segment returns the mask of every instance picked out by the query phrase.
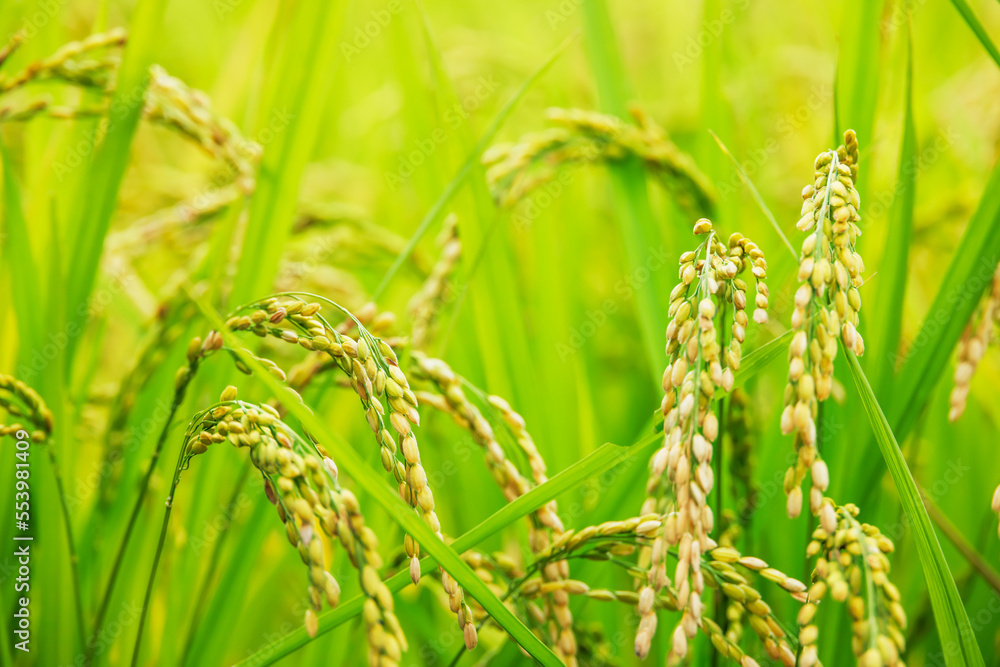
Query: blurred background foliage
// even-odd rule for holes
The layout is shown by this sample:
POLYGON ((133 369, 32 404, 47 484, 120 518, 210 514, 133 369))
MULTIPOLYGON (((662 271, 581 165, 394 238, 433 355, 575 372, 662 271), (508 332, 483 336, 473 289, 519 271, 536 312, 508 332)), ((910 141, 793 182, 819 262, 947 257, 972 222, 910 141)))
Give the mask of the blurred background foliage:
MULTIPOLYGON (((155 63, 211 100, 211 106, 264 148, 256 192, 195 227, 115 247, 137 223, 233 179, 221 164, 168 128, 142 121, 133 138, 116 123, 91 165, 95 119, 4 122, 4 176, 21 199, 33 268, 9 230, 12 196, 5 197, 4 271, 0 275, 0 367, 37 387, 52 408, 78 545, 85 609, 91 618, 171 396, 172 378, 190 338, 211 328, 185 301, 180 285, 204 279, 207 298, 222 312, 281 287, 322 293, 355 310, 372 300, 388 269, 518 86, 568 37, 568 47, 516 105, 495 140, 508 142, 546 127, 549 106, 621 113, 638 104, 707 175, 717 192, 716 228, 751 236, 768 256, 773 311, 770 324, 747 343, 750 350, 787 330, 797 265, 708 131, 714 131, 747 172, 794 246, 800 196, 817 153, 840 143, 838 129, 856 128, 861 142, 863 238, 859 247, 868 267, 861 327, 870 351, 861 361, 870 379, 880 363, 895 369, 897 349, 871 333, 889 307, 876 296, 892 244, 909 243, 901 321, 901 352, 916 338, 997 159, 1000 142, 1000 69, 951 2, 933 1, 902 2, 646 1, 445 2, 224 0, 139 3, 90 0, 6 1, 0 8, 0 35, 24 29, 25 43, 2 68, 7 75, 91 33, 124 26, 130 34, 121 81, 155 63), (912 25, 913 116, 919 154, 911 240, 893 228, 907 83, 908 25, 912 25), (122 393, 130 395, 122 461, 106 466, 108 422, 122 393), (90 296, 80 335, 65 336, 76 299, 90 296), (114 207, 105 236, 100 207, 107 197, 114 207), (87 264, 99 259, 93 291, 86 286, 87 264)), ((561 471, 605 442, 629 445, 646 435, 660 395, 667 296, 693 220, 635 163, 574 167, 508 209, 494 206, 478 163, 443 212, 457 213, 464 254, 432 350, 478 386, 506 398, 524 417, 552 473, 561 471)), ((300 627, 304 600, 300 566, 240 455, 218 451, 185 473, 144 643, 146 664, 231 665, 300 627)), ((968 411, 956 425, 947 422, 950 361, 910 437, 900 442, 912 471, 957 531, 994 568, 1000 551, 988 498, 1000 475, 996 454, 1000 355, 993 349, 975 377, 968 411)), ((824 411, 824 450, 832 468, 833 498, 861 504, 862 516, 895 540, 894 574, 911 620, 909 666, 944 665, 909 528, 843 363, 843 397, 824 411)), ((760 496, 742 548, 805 580, 809 518, 786 519, 781 483, 793 442, 777 430, 786 369, 776 360, 747 386, 757 442, 748 456, 760 496)), ((36 455, 35 654, 17 664, 74 665, 77 654, 66 554, 47 460, 36 455)), ((459 536, 504 505, 470 437, 443 416, 427 412, 421 429, 424 457, 446 535, 459 536)), ((127 663, 170 471, 159 468, 107 616, 114 621, 98 664, 127 663)), ((640 459, 595 478, 559 498, 568 527, 636 515, 641 504, 646 465, 640 459)), ((403 665, 447 665, 462 641, 434 588, 401 591, 396 604, 411 646, 403 665)), ((987 665, 999 663, 1000 595, 945 538, 941 538, 987 665)), ((332 385, 311 387, 305 400, 377 469, 379 463, 354 397, 332 385)), ((406 305, 436 261, 440 216, 376 302, 408 332, 406 305)), ((633 610, 586 601, 573 603, 581 628, 592 627, 614 664, 632 664, 633 610)), ((354 621, 318 638, 279 664, 361 664, 362 628, 354 621)), ((218 363, 201 373, 180 413, 180 424, 237 378, 248 396, 266 399, 267 389, 218 363)), ((480 648, 461 663, 523 664, 518 648, 485 631, 480 648)), ((848 627, 831 613, 820 642, 827 665, 847 664, 848 627)), ((95 94, 45 80, 32 88, 69 107, 93 103, 95 94)), ((599 564, 583 564, 573 574, 598 586, 629 587, 626 577, 599 564)), ((387 551, 402 543, 397 525, 374 508, 367 513, 387 551)), ((526 532, 519 522, 481 548, 517 552, 526 532)), ((984 0, 972 4, 989 35, 1000 36, 1000 5, 984 0)), ((901 388, 889 377, 875 388, 884 408, 901 388)), ((3 554, 4 614, 7 619, 11 555, 3 554)), ((164 456, 171 461, 183 427, 176 423, 164 456)), ((662 632, 650 664, 662 664, 667 643, 662 632)), ((695 664, 712 662, 707 643, 695 648, 695 664)), ((11 470, 12 447, 4 446, 2 470, 11 470)), ((726 507, 740 506, 723 480, 726 507)), ((332 570, 350 567, 339 553, 332 570)))

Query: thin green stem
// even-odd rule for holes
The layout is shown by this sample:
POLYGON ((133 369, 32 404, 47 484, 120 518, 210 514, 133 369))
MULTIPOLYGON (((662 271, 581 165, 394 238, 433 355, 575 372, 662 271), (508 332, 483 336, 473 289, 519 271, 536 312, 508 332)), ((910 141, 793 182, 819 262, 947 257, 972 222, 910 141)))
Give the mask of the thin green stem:
MULTIPOLYGON (((202 608, 200 602, 206 599, 217 568, 221 562, 221 552, 233 522, 229 520, 218 536, 209 559, 209 566, 195 599, 195 604, 184 643, 179 665, 186 664, 194 643, 196 629, 200 625, 202 608)), ((235 486, 231 497, 226 507, 232 508, 242 492, 249 475, 252 466, 248 462, 245 466, 240 478, 235 486)))
POLYGON ((186 437, 181 446, 165 508, 164 516, 158 541, 140 614, 136 640, 131 663, 132 667, 137 667, 140 653, 141 643, 146 618, 155 580, 157 570, 165 542, 170 517, 172 510, 174 496, 179 480, 184 461, 184 456, 187 445, 186 437))
POLYGON ((136 500, 116 555, 105 591, 95 619, 93 632, 86 648, 83 663, 85 667, 90 665, 97 647, 96 640, 102 629, 103 624, 131 536, 137 522, 149 485, 168 435, 171 424, 184 399, 187 389, 199 366, 200 360, 196 359, 190 363, 186 378, 176 389, 171 407, 154 449, 147 471, 142 480, 136 500))
POLYGON ((62 477, 54 450, 54 443, 49 442, 46 447, 55 478, 68 547, 76 616, 77 629, 81 645, 86 643, 86 633, 84 623, 84 614, 78 565, 79 559, 76 549, 70 514, 66 498, 62 477))

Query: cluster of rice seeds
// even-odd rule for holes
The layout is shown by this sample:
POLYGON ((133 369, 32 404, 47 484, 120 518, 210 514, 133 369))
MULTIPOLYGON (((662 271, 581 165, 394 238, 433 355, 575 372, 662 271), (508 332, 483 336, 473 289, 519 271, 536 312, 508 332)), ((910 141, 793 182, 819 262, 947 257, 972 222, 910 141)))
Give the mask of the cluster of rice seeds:
POLYGON ((445 218, 437 242, 440 252, 439 259, 420 289, 409 302, 408 309, 413 322, 411 333, 411 344, 414 349, 426 349, 432 337, 435 323, 442 307, 450 298, 450 279, 458 265, 462 250, 462 244, 458 232, 457 215, 451 214, 445 218))
POLYGON ((900 603, 900 592, 888 578, 890 566, 887 554, 894 550, 894 544, 874 526, 859 523, 856 518, 860 510, 854 505, 837 507, 834 529, 816 528, 807 549, 807 557, 816 557, 816 565, 812 575, 813 583, 808 592, 808 601, 800 610, 798 618, 802 648, 800 667, 813 667, 821 664, 817 656, 818 627, 813 622, 819 604, 828 596, 837 602, 845 603, 851 618, 853 633, 852 648, 860 667, 905 667, 900 655, 905 649, 906 615, 900 603))
MULTIPOLYGON (((82 40, 65 44, 48 57, 34 62, 11 76, 0 76, 0 94, 8 93, 30 82, 46 79, 60 79, 76 85, 105 89, 114 84, 114 77, 119 61, 118 57, 92 58, 93 52, 110 47, 122 47, 126 41, 126 32, 122 29, 113 29, 107 32, 93 34, 82 40)), ((17 33, 4 48, 0 65, 23 43, 23 35, 17 33)))
MULTIPOLYGON (((395 326, 395 315, 388 311, 379 311, 373 302, 368 302, 351 312, 352 316, 346 317, 338 324, 332 327, 336 335, 352 337, 357 340, 359 323, 371 336, 380 338, 392 348, 402 341, 384 337, 395 326)), ((330 355, 325 350, 313 352, 289 370, 287 383, 295 390, 301 392, 321 373, 340 367, 336 357, 330 355)))
POLYGON ((819 403, 831 394, 838 337, 846 348, 861 356, 864 350, 863 340, 857 330, 861 301, 858 289, 863 282, 864 263, 855 246, 860 233, 860 199, 854 186, 858 167, 858 147, 855 133, 849 129, 844 136, 844 144, 836 151, 827 151, 816 157, 814 182, 803 189, 802 216, 796 226, 808 234, 802 244, 798 277, 801 284, 795 294, 791 325, 794 332, 789 353, 789 370, 780 427, 784 434, 795 433, 798 461, 786 473, 787 514, 793 518, 800 514, 803 502, 801 484, 810 472, 813 486, 809 505, 813 514, 819 511, 828 482, 828 469, 818 456, 816 421, 819 403))
POLYGON ((1000 264, 994 272, 991 288, 967 326, 957 347, 957 360, 954 376, 954 387, 950 395, 949 421, 955 422, 965 411, 972 378, 986 350, 995 338, 997 328, 1000 324, 1000 264))
POLYGON ((276 410, 268 405, 253 405, 238 401, 236 388, 228 387, 222 394, 220 402, 201 414, 187 434, 186 446, 189 458, 207 452, 213 445, 224 442, 249 449, 251 462, 264 475, 267 497, 276 507, 289 541, 297 550, 308 571, 308 595, 311 607, 305 613, 305 626, 311 637, 318 632, 317 612, 321 611, 324 599, 331 608, 338 604, 342 588, 326 567, 327 556, 321 534, 342 544, 359 573, 362 589, 366 597, 363 615, 366 624, 369 647, 368 662, 374 667, 390 667, 398 664, 408 645, 395 615, 392 596, 377 572, 382 565, 376 534, 365 523, 355 495, 339 486, 337 467, 330 457, 319 458, 296 433, 281 421, 276 410))
POLYGON ((548 120, 559 126, 522 136, 516 143, 498 144, 485 151, 481 161, 488 166, 487 177, 492 192, 500 205, 507 207, 514 205, 535 189, 553 179, 561 166, 636 157, 657 175, 680 206, 694 218, 712 213, 715 198, 710 182, 698 168, 692 158, 678 149, 649 117, 637 110, 632 110, 639 126, 627 123, 616 117, 586 110, 551 108, 546 113, 548 120))
POLYGON ((9 375, 0 374, 0 407, 16 420, 23 420, 5 424, 0 423, 0 437, 15 434, 19 431, 30 429, 30 439, 36 443, 45 442, 51 435, 53 427, 53 415, 39 394, 25 383, 9 375))
MULTIPOLYGON (((150 70, 149 85, 145 94, 143 113, 150 120, 171 126, 190 138, 214 157, 227 163, 232 167, 237 183, 246 194, 254 191, 256 164, 262 152, 260 145, 245 138, 235 124, 214 112, 206 93, 190 88, 179 80, 168 75, 163 68, 154 65, 150 70)), ((103 33, 94 34, 83 40, 66 44, 50 56, 35 62, 11 77, 0 78, 0 94, 8 93, 31 82, 47 79, 57 79, 73 85, 99 89, 107 98, 113 92, 120 60, 118 53, 102 59, 84 58, 96 50, 124 46, 127 34, 120 28, 103 33)), ((31 105, 38 114, 51 108, 51 100, 42 97, 31 105)), ((70 118, 74 114, 62 113, 70 118)))
MULTIPOLYGON (((726 619, 725 636, 729 643, 739 645, 742 640, 747 611, 742 602, 729 598, 726 601, 725 615, 726 619)), ((718 543, 720 547, 726 547, 735 548, 743 533, 742 516, 738 517, 735 511, 731 509, 723 509, 720 525, 722 531, 719 536, 718 543)))
MULTIPOLYGON (((166 125, 188 137, 210 155, 226 164, 230 184, 217 187, 187 202, 169 207, 108 238, 109 249, 116 252, 145 244, 205 219, 254 191, 256 186, 256 171, 262 149, 258 144, 245 138, 235 124, 214 112, 206 93, 190 88, 155 64, 150 70, 149 84, 145 93, 143 113, 148 120, 166 125)), ((0 95, 4 95, 37 81, 54 80, 99 91, 105 100, 97 105, 71 107, 57 104, 47 95, 24 100, 3 101, 0 105, 0 121, 26 121, 43 114, 58 119, 72 119, 105 115, 108 111, 110 97, 114 90, 121 59, 119 49, 126 43, 126 31, 114 28, 62 46, 50 56, 32 63, 22 70, 8 77, 0 77, 0 95), (112 49, 111 54, 98 58, 92 53, 104 49, 112 49)), ((17 37, 4 48, 4 59, 14 51, 22 40, 17 37)))
MULTIPOLYGON (((717 387, 731 391, 749 321, 746 311, 746 284, 737 276, 750 266, 757 281, 755 323, 766 323, 768 300, 765 257, 753 242, 735 233, 727 245, 718 240, 710 222, 703 218, 694 225, 694 234, 707 236, 697 250, 681 255, 679 272, 680 282, 672 292, 668 313, 672 319, 666 331, 668 364, 663 377, 664 445, 652 456, 643 513, 666 512, 668 491, 673 491, 678 512, 669 514, 648 555, 650 564, 646 587, 652 595, 670 582, 666 569, 666 547, 678 546, 679 560, 674 576, 684 614, 674 632, 671 655, 678 659, 687 654, 687 640, 696 634, 701 622, 704 578, 700 570, 700 555, 716 545, 709 536, 715 520, 706 499, 715 484, 711 460, 719 425, 713 399, 717 387), (724 354, 715 323, 718 308, 732 304, 732 337, 724 354)), ((643 605, 635 648, 640 658, 648 654, 656 624, 655 614, 649 605, 643 605)))
MULTIPOLYGON (((737 568, 737 566, 776 584, 791 595, 796 601, 804 602, 807 588, 804 583, 770 566, 759 558, 741 555, 736 549, 729 547, 718 547, 706 555, 710 560, 709 571, 713 573, 716 584, 730 603, 730 608, 740 620, 744 619, 761 642, 768 657, 788 667, 795 665, 795 652, 784 629, 771 612, 770 606, 762 599, 762 595, 737 568)), ((745 656, 740 663, 745 667, 758 664, 751 657, 745 656)), ((730 646, 738 644, 739 634, 733 636, 725 635, 730 646)))
POLYGON ((237 126, 228 119, 215 113, 207 95, 201 91, 189 87, 177 78, 171 76, 161 67, 154 65, 150 70, 150 82, 145 98, 144 113, 148 119, 173 127, 189 137, 215 159, 228 163, 234 170, 236 177, 235 182, 249 195, 255 188, 256 164, 262 153, 261 145, 245 138, 237 126))
MULTIPOLYGON (((391 347, 382 340, 373 337, 357 321, 359 336, 357 340, 341 333, 330 326, 320 313, 320 304, 306 302, 293 297, 271 297, 243 308, 227 322, 227 329, 250 331, 261 337, 272 337, 308 350, 324 352, 336 361, 341 370, 347 375, 364 408, 366 417, 379 445, 383 467, 395 477, 400 496, 421 514, 428 526, 443 540, 440 522, 434 510, 434 498, 421 463, 418 443, 411 425, 419 425, 417 401, 391 347), (386 426, 386 418, 397 435, 395 439, 386 426)), ((467 645, 471 650, 477 643, 476 629, 461 588, 451 576, 442 569, 442 584, 449 595, 452 611, 456 614, 467 645)), ((419 544, 408 535, 403 543, 410 560, 410 574, 414 584, 420 580, 419 544)))
MULTIPOLYGON (((441 394, 418 392, 420 404, 428 404, 451 415, 458 424, 468 430, 478 444, 483 448, 488 468, 507 500, 512 501, 530 490, 531 484, 506 455, 497 440, 492 427, 477 407, 470 402, 461 385, 461 380, 444 361, 417 352, 413 356, 415 376, 431 382, 441 394)), ((576 641, 572 626, 572 617, 566 595, 552 594, 552 616, 556 625, 550 628, 550 640, 565 663, 571 666, 576 664, 576 641)), ((544 463, 525 425, 523 418, 503 399, 493 396, 488 398, 489 403, 502 414, 522 450, 527 454, 535 481, 540 484, 546 480, 544 463)), ((541 507, 533 514, 540 526, 531 525, 530 539, 532 551, 538 553, 548 548, 551 538, 559 539, 564 534, 564 526, 558 515, 556 502, 552 500, 541 507)), ((555 582, 569 578, 569 564, 565 561, 555 561, 544 567, 543 574, 547 580, 555 582)))
MULTIPOLYGON (((539 485, 548 481, 547 472, 547 465, 538 450, 531 435, 527 430, 524 418, 510 406, 504 398, 494 395, 489 395, 487 399, 490 405, 500 413, 521 450, 527 458, 534 482, 539 485)), ((561 534, 563 529, 560 523, 552 528, 561 534)), ((549 506, 554 514, 556 511, 556 504, 554 500, 549 506)), ((557 515, 552 521, 559 521, 557 515)))
POLYGON ((184 82, 170 75, 161 67, 155 65, 150 68, 149 85, 145 93, 143 113, 147 120, 161 124, 178 132, 225 166, 224 174, 213 178, 213 186, 187 201, 172 205, 140 220, 126 229, 109 237, 109 250, 117 253, 141 250, 151 241, 174 237, 254 192, 256 188, 256 171, 263 149, 259 144, 246 138, 233 122, 215 112, 207 95, 202 91, 188 87, 184 82))
MULTIPOLYGON (((795 653, 786 633, 757 589, 740 570, 755 574, 776 584, 799 602, 804 602, 807 588, 805 584, 770 566, 759 558, 743 556, 732 547, 718 547, 700 555, 700 568, 707 573, 706 582, 710 587, 719 588, 731 607, 747 617, 747 622, 760 640, 768 656, 784 665, 794 665, 795 653)), ((611 521, 577 530, 567 530, 560 539, 537 557, 540 564, 587 550, 586 557, 592 560, 610 559, 634 554, 636 543, 645 543, 655 538, 665 524, 665 517, 655 513, 617 521, 611 521)), ((653 610, 651 629, 655 631, 655 610, 664 609, 670 611, 682 610, 680 591, 666 583, 658 593, 646 585, 638 591, 613 591, 602 589, 588 589, 580 593, 592 599, 607 601, 615 600, 637 606, 644 619, 653 610)), ((726 634, 713 622, 703 617, 698 626, 724 655, 733 659, 744 667, 756 667, 758 663, 739 649, 740 637, 726 634)), ((645 577, 647 571, 639 565, 630 571, 637 578, 645 577)), ((542 588, 546 583, 539 579, 536 585, 542 588)), ((581 584, 566 584, 581 589, 581 584)))

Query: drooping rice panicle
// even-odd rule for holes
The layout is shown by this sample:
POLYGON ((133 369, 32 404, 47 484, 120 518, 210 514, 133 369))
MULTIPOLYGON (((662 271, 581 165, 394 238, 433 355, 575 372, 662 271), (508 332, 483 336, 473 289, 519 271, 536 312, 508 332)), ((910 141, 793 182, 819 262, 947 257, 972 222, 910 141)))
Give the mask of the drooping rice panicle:
POLYGON ((808 601, 800 610, 798 618, 800 642, 803 646, 799 666, 804 667, 820 667, 816 644, 819 632, 814 617, 824 599, 846 604, 853 630, 852 649, 860 667, 903 667, 901 656, 905 648, 906 615, 900 603, 900 592, 888 577, 890 568, 887 554, 894 550, 894 544, 875 527, 856 521, 860 510, 854 505, 837 506, 827 497, 823 502, 822 525, 815 530, 807 549, 807 556, 815 559, 813 582, 808 591, 808 601))
MULTIPOLYGON (((652 455, 643 513, 666 513, 672 503, 678 511, 669 513, 649 553, 649 570, 644 590, 647 597, 671 582, 666 569, 666 548, 678 546, 679 560, 673 579, 684 614, 673 635, 671 657, 679 659, 686 655, 688 639, 694 637, 701 624, 704 578, 700 570, 700 555, 717 545, 709 536, 715 523, 712 509, 706 500, 714 485, 714 472, 711 465, 713 445, 718 436, 719 424, 713 400, 717 387, 729 392, 733 387, 734 371, 739 368, 748 322, 746 284, 737 276, 750 267, 757 281, 754 321, 761 324, 767 321, 768 292, 766 282, 766 262, 758 247, 750 240, 735 233, 726 245, 719 241, 710 221, 703 219, 694 224, 694 234, 707 236, 695 251, 680 255, 679 283, 672 292, 668 314, 672 319, 666 331, 668 364, 663 376, 664 445, 652 455), (719 336, 714 322, 718 311, 732 305, 731 340, 723 353, 724 338, 719 336)), ((645 604, 635 643, 636 654, 643 658, 648 653, 656 625, 655 612, 645 604)))
MULTIPOLYGON (((776 584, 798 601, 805 602, 806 585, 756 558, 743 556, 734 548, 718 547, 700 555, 699 568, 705 575, 705 585, 719 590, 727 601, 739 605, 749 612, 749 624, 770 658, 789 666, 794 665, 795 653, 788 633, 774 615, 760 592, 750 581, 749 576, 759 576, 776 584)), ((547 551, 539 553, 534 570, 555 559, 584 558, 594 561, 607 561, 626 568, 634 577, 641 578, 646 574, 645 566, 632 564, 620 559, 634 554, 637 548, 652 543, 668 518, 655 513, 616 521, 611 521, 577 530, 569 529, 547 551)), ((657 594, 648 585, 637 591, 613 592, 601 590, 587 590, 584 594, 593 599, 623 601, 637 606, 643 618, 654 618, 646 625, 655 631, 656 610, 682 611, 681 592, 668 583, 657 594)), ((751 657, 733 649, 739 643, 725 636, 714 622, 704 617, 698 627, 720 648, 722 654, 735 660, 744 667, 751 667, 757 664, 751 657)), ((541 588, 558 585, 538 578, 533 586, 541 588)), ((668 555, 679 560, 679 547, 668 547, 668 555)))
POLYGON ((555 177, 562 166, 607 161, 614 161, 636 157, 656 176, 688 215, 695 218, 712 215, 716 196, 710 182, 689 156, 678 149, 654 121, 638 109, 631 110, 639 125, 629 124, 616 117, 586 110, 551 108, 545 114, 557 127, 523 136, 515 144, 500 144, 492 147, 483 155, 482 162, 488 166, 487 177, 495 197, 502 207, 512 206, 555 177))
MULTIPOLYGON (((120 59, 116 55, 100 59, 90 57, 92 52, 107 48, 123 47, 128 37, 123 29, 116 28, 106 32, 93 34, 82 40, 67 43, 46 58, 33 62, 23 69, 8 76, 0 74, 0 94, 6 94, 31 82, 48 79, 59 79, 75 85, 105 89, 114 85, 115 76, 120 59)), ((23 42, 23 35, 17 33, 3 50, 1 65, 23 42)))
POLYGON ((281 420, 276 410, 268 405, 256 405, 237 400, 237 389, 231 386, 222 393, 220 402, 197 414, 188 427, 167 504, 171 506, 179 477, 194 457, 205 453, 219 443, 227 442, 238 448, 248 447, 251 462, 263 477, 267 497, 276 508, 290 543, 296 548, 307 571, 309 607, 305 614, 305 628, 314 637, 318 629, 317 613, 325 600, 331 608, 338 604, 341 590, 340 585, 329 571, 321 533, 341 543, 359 574, 362 590, 366 597, 363 616, 366 625, 369 648, 368 662, 372 667, 397 666, 408 644, 395 615, 392 596, 377 572, 382 565, 376 533, 365 524, 357 499, 351 492, 340 487, 337 466, 319 445, 303 438, 281 420))
MULTIPOLYGON (((466 428, 483 450, 489 470, 509 502, 529 491, 532 485, 505 453, 496 438, 492 427, 479 409, 468 399, 462 386, 462 379, 442 360, 430 358, 420 352, 413 354, 414 376, 432 382, 439 393, 420 392, 417 396, 421 404, 429 404, 451 415, 457 423, 466 428)), ((521 449, 527 455, 535 483, 540 484, 547 480, 544 463, 522 419, 502 397, 488 396, 486 401, 500 413, 521 449)), ((559 628, 551 634, 550 639, 559 656, 570 666, 577 664, 576 645, 568 599, 564 594, 552 594, 551 599, 551 613, 559 628)), ((532 523, 529 538, 533 553, 545 550, 552 539, 558 540, 565 530, 559 515, 557 504, 553 499, 534 512, 538 525, 532 523)), ((569 578, 569 564, 565 561, 557 561, 547 565, 542 574, 548 581, 559 581, 569 578)))
MULTIPOLYGON (((52 440, 54 425, 53 414, 39 393, 22 381, 8 375, 0 374, 0 408, 16 421, 7 424, 0 422, 0 438, 7 435, 36 444, 44 445, 54 475, 68 550, 78 633, 80 641, 85 641, 83 602, 78 565, 79 561, 67 497, 64 487, 62 471, 57 458, 52 440)), ((20 459, 21 463, 25 463, 26 459, 20 459)))
POLYGON ((825 151, 816 158, 813 182, 801 191, 804 201, 797 227, 808 234, 802 244, 798 277, 800 285, 795 294, 791 325, 794 333, 790 346, 788 379, 781 418, 781 429, 784 434, 794 433, 798 460, 787 472, 784 485, 787 496, 787 514, 793 518, 799 515, 803 502, 801 485, 807 475, 811 477, 810 508, 814 514, 819 511, 829 480, 829 472, 818 451, 816 421, 819 403, 829 397, 833 388, 833 363, 837 353, 837 340, 842 340, 845 347, 861 356, 865 344, 857 330, 861 301, 858 289, 863 282, 864 264, 855 247, 860 233, 860 199, 854 184, 857 177, 859 153, 856 135, 849 129, 844 135, 844 144, 836 150, 825 151))
MULTIPOLYGON (((321 313, 321 303, 307 302, 294 295, 279 295, 239 307, 227 322, 227 330, 249 331, 260 337, 267 337, 314 351, 325 352, 347 376, 364 409, 366 418, 380 448, 381 461, 385 470, 394 476, 401 497, 422 516, 427 525, 443 540, 441 525, 435 510, 434 497, 421 462, 419 447, 412 427, 420 423, 417 401, 391 347, 382 340, 374 337, 350 312, 334 304, 340 315, 347 315, 359 332, 356 339, 339 331, 321 313), (396 434, 395 439, 387 427, 386 421, 396 434)), ((442 570, 442 583, 449 595, 466 643, 471 648, 477 644, 476 629, 461 587, 448 573, 442 570)), ((416 584, 420 575, 418 543, 407 534, 404 543, 410 562, 411 577, 416 584)), ((350 330, 351 326, 341 326, 341 330, 350 330)))
MULTIPOLYGON (((255 164, 261 153, 261 146, 245 138, 235 124, 214 112, 207 95, 188 86, 178 79, 169 75, 162 67, 154 65, 150 68, 148 85, 143 100, 143 114, 148 120, 172 127, 189 138, 212 156, 229 164, 233 170, 234 182, 247 194, 255 188, 255 164)), ((77 86, 96 89, 109 99, 114 92, 120 59, 117 54, 101 60, 84 60, 80 58, 97 49, 123 47, 127 38, 123 29, 114 29, 105 33, 98 33, 78 42, 67 43, 50 56, 31 64, 9 78, 0 77, 0 95, 4 95, 35 81, 53 79, 77 86)), ((51 98, 39 98, 21 110, 17 119, 24 121, 29 107, 37 113, 45 112, 52 107, 51 98)), ((62 116, 73 117, 69 112, 61 111, 62 116)), ((95 110, 83 109, 89 115, 95 110)))

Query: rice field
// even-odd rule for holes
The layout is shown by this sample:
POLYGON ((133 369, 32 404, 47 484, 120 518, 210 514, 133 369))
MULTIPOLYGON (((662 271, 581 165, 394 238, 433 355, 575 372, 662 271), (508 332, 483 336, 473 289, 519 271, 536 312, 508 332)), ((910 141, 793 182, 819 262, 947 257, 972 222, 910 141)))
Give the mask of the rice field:
POLYGON ((498 4, 301 0, 13 1, 0 5, 0 508, 0 665, 41 667, 338 665, 763 666, 951 667, 1000 665, 1000 400, 1000 7, 988 0, 845 0, 841 3, 544 1, 498 4))

